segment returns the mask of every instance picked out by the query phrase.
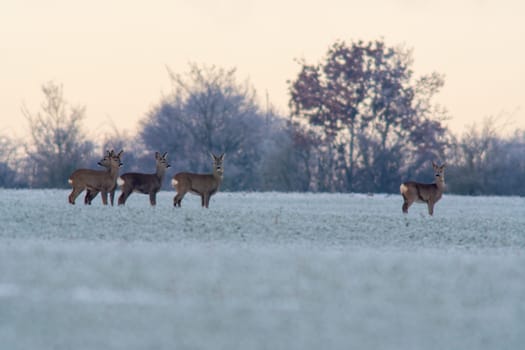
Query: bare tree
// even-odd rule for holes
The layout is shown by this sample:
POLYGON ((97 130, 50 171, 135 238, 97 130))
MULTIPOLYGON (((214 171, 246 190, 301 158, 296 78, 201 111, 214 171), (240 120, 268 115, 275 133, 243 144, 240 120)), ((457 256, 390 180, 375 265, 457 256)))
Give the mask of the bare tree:
POLYGON ((32 169, 29 179, 29 185, 33 187, 50 187, 59 188, 67 186, 67 179, 73 170, 83 165, 90 156, 93 149, 92 142, 87 141, 81 129, 81 123, 85 116, 85 107, 71 107, 64 98, 62 86, 52 82, 48 82, 41 87, 45 99, 41 106, 42 110, 36 113, 31 113, 26 106, 22 106, 22 111, 29 124, 30 138, 25 147, 29 169, 32 169))
POLYGON ((290 121, 285 125, 277 127, 271 132, 271 139, 266 145, 260 168, 263 175, 262 189, 272 191, 316 191, 320 188, 317 183, 319 176, 314 170, 320 157, 319 145, 320 147, 319 135, 312 131, 303 127, 296 123, 290 121))
POLYGON ((470 195, 488 194, 493 195, 525 195, 525 185, 523 181, 525 174, 525 134, 524 130, 516 130, 513 135, 506 137, 502 135, 507 124, 500 116, 492 116, 484 119, 481 125, 473 124, 467 130, 455 143, 449 155, 451 167, 448 177, 455 180, 450 181, 449 188, 451 192, 470 195))
POLYGON ((173 93, 162 100, 142 121, 140 135, 142 142, 149 148, 172 154, 171 163, 174 170, 186 169, 196 172, 209 171, 209 152, 226 153, 226 165, 228 172, 224 179, 224 189, 252 189, 259 188, 261 181, 258 165, 262 155, 261 148, 263 141, 269 138, 272 120, 267 118, 258 106, 254 89, 247 83, 238 83, 235 69, 228 70, 212 66, 201 66, 190 63, 190 70, 183 75, 169 71, 173 86, 173 93))
POLYGON ((17 155, 17 151, 18 147, 12 139, 5 135, 0 135, 0 187, 13 187, 17 186, 17 171, 16 167, 18 160, 17 155))

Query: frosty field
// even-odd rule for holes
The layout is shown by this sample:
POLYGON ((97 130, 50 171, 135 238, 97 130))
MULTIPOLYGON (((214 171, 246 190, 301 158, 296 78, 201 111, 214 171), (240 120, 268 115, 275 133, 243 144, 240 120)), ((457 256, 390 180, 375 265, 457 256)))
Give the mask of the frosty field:
POLYGON ((147 196, 133 194, 124 207, 103 207, 98 196, 91 206, 83 206, 81 196, 74 207, 67 203, 67 190, 0 190, 0 349, 21 349, 522 349, 525 339, 525 198, 445 196, 436 206, 434 218, 427 215, 425 205, 413 205, 408 216, 402 216, 400 195, 241 193, 219 193, 211 199, 210 210, 200 209, 200 198, 188 195, 177 210, 172 205, 174 192, 160 192, 155 209, 150 206, 147 196))

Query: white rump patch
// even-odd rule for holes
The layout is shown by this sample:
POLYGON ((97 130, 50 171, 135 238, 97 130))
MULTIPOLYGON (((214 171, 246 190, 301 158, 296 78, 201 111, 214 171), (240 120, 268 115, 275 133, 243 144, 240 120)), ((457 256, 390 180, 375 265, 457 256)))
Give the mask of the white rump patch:
POLYGON ((171 182, 173 187, 175 187, 178 183, 178 182, 174 177, 171 182))
POLYGON ((125 183, 124 179, 121 178, 123 177, 119 177, 117 180, 117 184, 120 186, 121 186, 125 183))
POLYGON ((73 181, 70 177, 68 180, 68 183, 72 185, 73 183, 73 181))
POLYGON ((407 186, 405 184, 401 184, 400 188, 400 192, 403 194, 404 193, 408 190, 407 186))

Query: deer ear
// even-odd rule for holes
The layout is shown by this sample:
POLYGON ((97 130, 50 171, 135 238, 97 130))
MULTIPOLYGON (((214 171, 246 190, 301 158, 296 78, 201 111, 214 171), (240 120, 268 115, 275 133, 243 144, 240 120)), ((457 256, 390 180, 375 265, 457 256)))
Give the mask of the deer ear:
POLYGON ((222 160, 224 159, 225 153, 222 153, 219 158, 222 160))
POLYGON ((120 157, 123 152, 123 150, 122 150, 116 155, 119 157, 120 157))
POLYGON ((168 153, 166 151, 162 156, 162 158, 166 159, 168 153))
POLYGON ((160 157, 160 153, 159 152, 155 152, 155 159, 159 159, 160 157))
POLYGON ((432 160, 432 164, 433 168, 437 168, 438 167, 436 163, 433 161, 432 160))

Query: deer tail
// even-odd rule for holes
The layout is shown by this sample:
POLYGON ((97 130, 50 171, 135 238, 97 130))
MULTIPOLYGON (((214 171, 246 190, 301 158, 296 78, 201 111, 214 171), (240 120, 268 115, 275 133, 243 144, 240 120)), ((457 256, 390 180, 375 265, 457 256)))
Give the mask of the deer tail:
POLYGON ((120 186, 122 186, 125 182, 123 178, 121 177, 120 176, 117 180, 117 184, 120 186))

